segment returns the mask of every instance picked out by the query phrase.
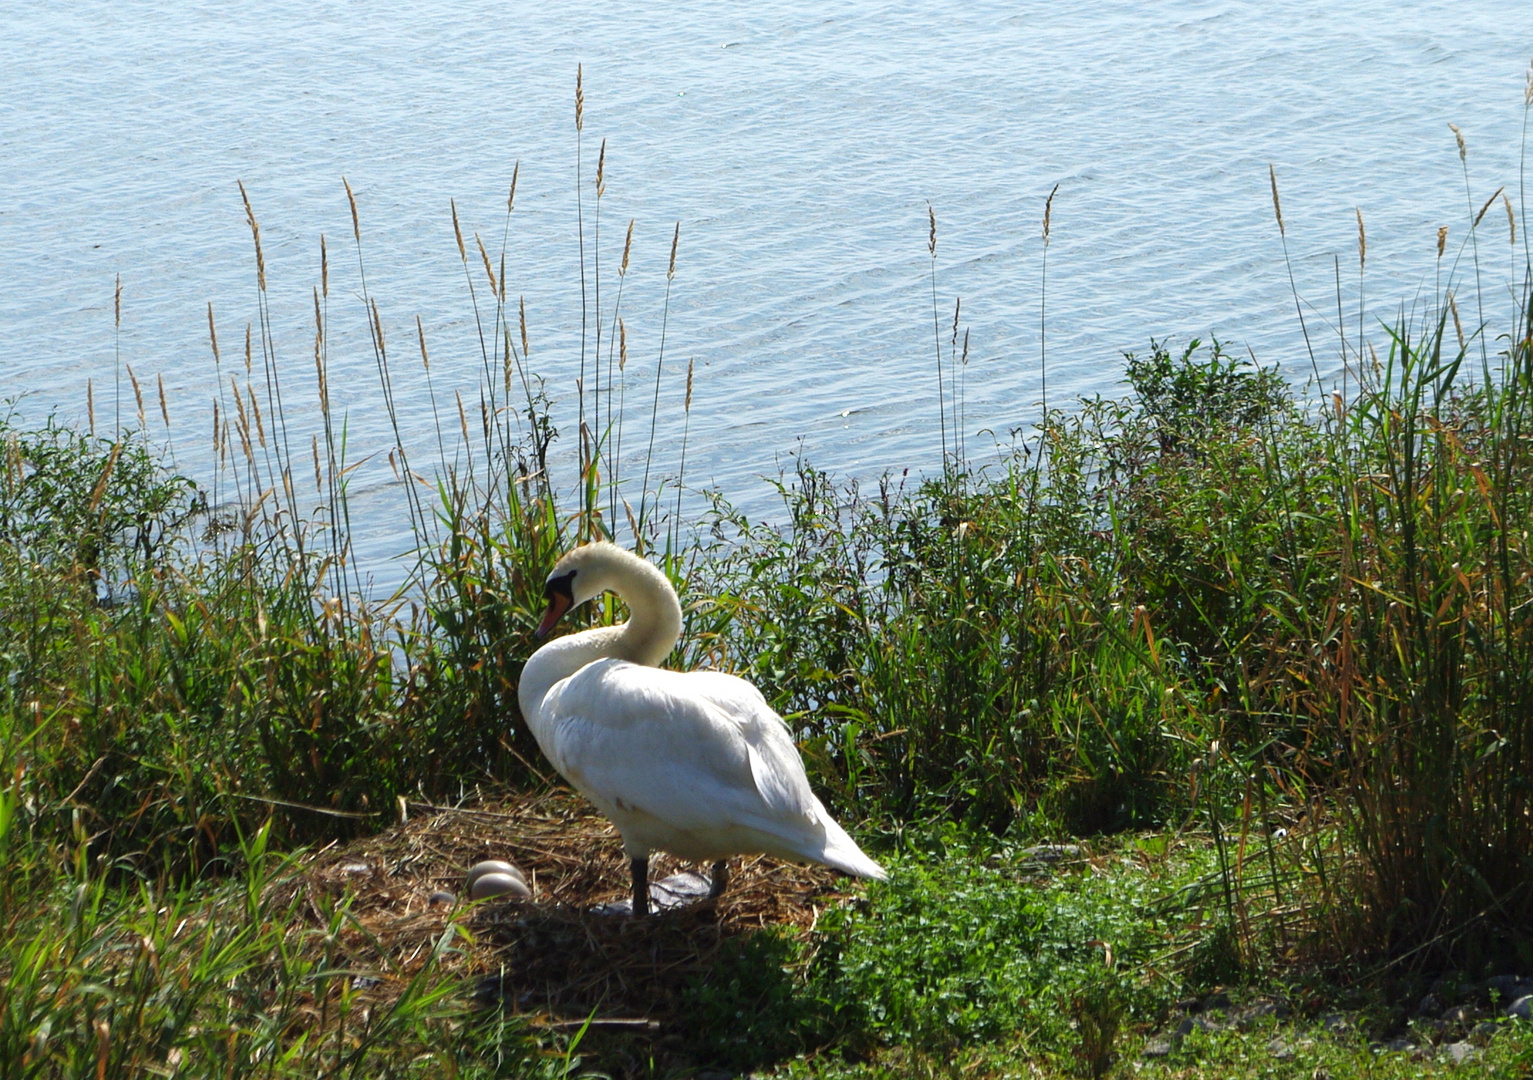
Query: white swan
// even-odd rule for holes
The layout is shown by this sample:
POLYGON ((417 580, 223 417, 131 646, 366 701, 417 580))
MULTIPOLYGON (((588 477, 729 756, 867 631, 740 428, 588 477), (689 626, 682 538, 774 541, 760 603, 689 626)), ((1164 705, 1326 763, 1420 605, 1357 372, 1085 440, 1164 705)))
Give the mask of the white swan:
POLYGON ((648 562, 607 542, 583 545, 562 557, 544 586, 549 606, 536 633, 543 638, 567 610, 610 589, 626 602, 631 616, 624 625, 592 629, 558 639, 538 649, 526 664, 517 690, 522 713, 548 761, 617 826, 631 862, 634 914, 648 913, 648 855, 662 849, 686 860, 714 862, 711 896, 717 897, 726 885, 728 857, 760 852, 791 861, 814 860, 855 876, 884 879, 887 875, 831 817, 810 788, 802 762, 785 723, 752 684, 734 676, 711 671, 677 672, 659 669, 681 632, 679 598, 665 576, 648 562))

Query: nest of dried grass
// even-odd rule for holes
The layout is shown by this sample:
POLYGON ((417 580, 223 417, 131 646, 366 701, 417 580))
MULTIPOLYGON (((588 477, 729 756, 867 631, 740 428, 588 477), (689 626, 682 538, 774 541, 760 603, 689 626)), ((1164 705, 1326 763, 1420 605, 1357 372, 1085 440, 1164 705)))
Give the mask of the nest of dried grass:
MULTIPOLYGON (((771 926, 807 938, 826 909, 847 902, 849 882, 828 868, 795 866, 760 857, 733 861, 729 890, 717 900, 641 918, 594 913, 593 907, 629 896, 629 869, 615 830, 585 802, 566 790, 512 794, 455 807, 410 803, 405 821, 385 832, 310 855, 297 875, 282 884, 300 917, 322 933, 329 924, 325 911, 349 896, 350 912, 345 928, 329 945, 334 966, 378 973, 367 994, 382 1005, 418 974, 453 921, 468 930, 467 941, 438 961, 448 975, 461 975, 468 993, 552 1027, 567 1027, 595 1017, 598 1026, 663 1031, 688 987, 707 977, 728 942, 771 926), (465 874, 474 863, 491 858, 511 861, 525 872, 534 893, 531 902, 493 901, 470 905, 462 896, 465 874), (457 904, 431 900, 442 890, 459 895, 457 904)), ((651 865, 654 881, 682 865, 661 855, 651 865)))

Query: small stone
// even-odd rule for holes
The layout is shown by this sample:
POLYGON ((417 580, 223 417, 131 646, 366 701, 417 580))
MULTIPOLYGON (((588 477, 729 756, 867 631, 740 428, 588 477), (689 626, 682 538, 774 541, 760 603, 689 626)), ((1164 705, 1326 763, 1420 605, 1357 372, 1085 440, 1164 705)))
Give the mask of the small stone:
POLYGON ((1472 1022, 1481 1018, 1481 1010, 1469 1005, 1455 1005, 1444 1010, 1441 1015, 1441 1019, 1450 1023, 1460 1024, 1472 1022))
POLYGON ((1279 1000, 1267 999, 1254 1002, 1236 1011, 1231 1017, 1233 1025, 1239 1029, 1244 1030, 1254 1025, 1257 1021, 1271 1017, 1280 1020, 1287 1018, 1290 1012, 1286 1003, 1279 1000))
POLYGON ((1461 1042, 1456 1042, 1444 1046, 1440 1052, 1442 1057, 1455 1066, 1463 1065, 1478 1056, 1478 1049, 1469 1043, 1461 1042))
POLYGON ((1533 995, 1524 995, 1513 1001, 1505 1010, 1505 1015, 1522 1020, 1533 1019, 1533 995))
POLYGON ((455 894, 449 891, 443 890, 436 890, 431 893, 428 899, 428 904, 433 906, 441 904, 454 904, 457 898, 455 894))
POLYGON ((1231 1000, 1228 994, 1221 991, 1208 995, 1203 1002, 1204 1011, 1215 1010, 1227 1010, 1231 1004, 1231 1000))
POLYGON ((371 872, 371 868, 366 862, 352 862, 343 865, 341 868, 342 872, 350 874, 363 874, 371 872))
POLYGON ((1375 1051, 1405 1053, 1417 1050, 1417 1045, 1414 1040, 1404 1036, 1400 1036, 1383 1043, 1377 1043, 1373 1044, 1375 1051))
POLYGON ((1291 1044, 1282 1038, 1274 1038, 1268 1045, 1269 1054, 1275 1059, 1281 1061, 1287 1061, 1295 1057, 1295 1050, 1291 1044))
POLYGON ((1353 1026, 1345 1015, 1338 1013, 1331 1013, 1321 1017, 1320 1022, 1327 1031, 1333 1034, 1343 1034, 1351 1031, 1353 1026))
POLYGON ((1445 1006, 1436 993, 1428 993, 1418 1004, 1416 1011, 1417 1016, 1435 1016, 1440 1015, 1445 1006))
POLYGON ((1180 1042, 1180 1038, 1173 1036, 1153 1039, 1146 1043, 1141 1053, 1143 1058, 1160 1058, 1167 1057, 1176 1050, 1180 1042))
POLYGON ((1052 864, 1081 857, 1081 849, 1079 845, 1071 844, 1043 844, 1024 849, 1019 855, 1024 862, 1037 862, 1052 864))
POLYGON ((1514 1002, 1521 997, 1533 995, 1533 982, 1521 976, 1508 975, 1490 977, 1482 984, 1485 992, 1496 1005, 1514 1002))

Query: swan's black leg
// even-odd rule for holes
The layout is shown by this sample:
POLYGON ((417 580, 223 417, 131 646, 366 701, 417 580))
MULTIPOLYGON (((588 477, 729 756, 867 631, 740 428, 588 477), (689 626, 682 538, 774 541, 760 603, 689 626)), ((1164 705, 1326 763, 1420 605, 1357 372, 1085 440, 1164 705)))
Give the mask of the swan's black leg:
POLYGON ((646 916, 649 912, 648 865, 648 856, 631 859, 631 865, 632 885, 633 889, 632 898, 632 914, 636 916, 646 916))
POLYGON ((719 860, 713 864, 711 876, 711 884, 709 892, 709 899, 716 899, 722 895, 728 885, 729 875, 727 860, 719 860))

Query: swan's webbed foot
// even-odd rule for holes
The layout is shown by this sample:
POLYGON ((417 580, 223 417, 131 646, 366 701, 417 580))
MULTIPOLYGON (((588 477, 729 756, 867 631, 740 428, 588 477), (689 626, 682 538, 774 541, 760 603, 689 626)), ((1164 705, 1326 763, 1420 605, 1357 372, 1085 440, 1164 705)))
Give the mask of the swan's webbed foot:
POLYGON ((648 856, 631 859, 632 893, 632 915, 637 916, 646 916, 649 912, 648 856))
POLYGON ((727 887, 729 880, 728 860, 720 859, 713 864, 711 875, 711 884, 708 894, 708 899, 716 899, 720 897, 727 887))

